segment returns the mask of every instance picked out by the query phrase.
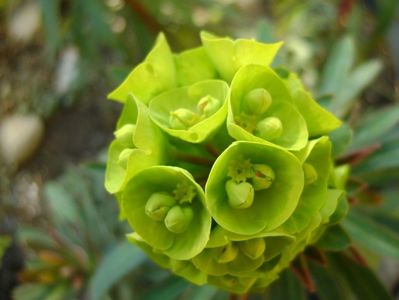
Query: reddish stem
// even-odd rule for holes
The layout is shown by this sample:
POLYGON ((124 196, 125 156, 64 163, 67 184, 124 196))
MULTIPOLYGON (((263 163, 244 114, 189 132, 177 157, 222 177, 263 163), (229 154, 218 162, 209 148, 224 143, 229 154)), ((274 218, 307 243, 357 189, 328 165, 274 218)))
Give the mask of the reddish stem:
POLYGON ((337 163, 338 165, 342 164, 346 164, 355 165, 369 156, 379 149, 382 146, 379 144, 372 144, 372 145, 365 147, 343 157, 337 159, 337 163))
POLYGON ((310 293, 314 293, 316 290, 315 285, 311 276, 311 274, 305 257, 302 253, 299 256, 299 263, 300 263, 299 267, 293 265, 292 263, 291 268, 291 269, 305 287, 310 293))
POLYGON ((360 252, 353 246, 351 246, 350 248, 349 246, 349 251, 353 259, 360 265, 366 267, 368 267, 368 264, 366 260, 360 252))
POLYGON ((161 27, 159 23, 151 16, 146 9, 142 4, 135 0, 125 0, 125 1, 133 10, 152 33, 156 33, 160 31, 161 27))

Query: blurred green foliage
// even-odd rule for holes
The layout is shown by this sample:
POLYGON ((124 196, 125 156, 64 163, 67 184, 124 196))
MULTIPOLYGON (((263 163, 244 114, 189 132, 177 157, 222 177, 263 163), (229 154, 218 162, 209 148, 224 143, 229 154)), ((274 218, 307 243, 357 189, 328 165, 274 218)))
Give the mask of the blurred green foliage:
MULTIPOLYGON (((306 291, 302 282, 311 277, 319 299, 388 299, 392 297, 375 274, 379 258, 386 256, 399 260, 399 187, 399 113, 398 92, 394 90, 394 72, 391 60, 398 52, 387 58, 385 36, 397 17, 398 2, 394 0, 378 1, 347 1, 287 0, 283 1, 177 0, 83 0, 39 0, 43 29, 35 41, 42 46, 43 69, 52 80, 65 50, 71 46, 78 52, 77 75, 63 93, 57 93, 48 81, 34 88, 39 96, 30 105, 31 109, 49 118, 65 106, 79 107, 82 98, 88 98, 100 107, 105 100, 105 94, 115 86, 148 51, 158 31, 164 31, 177 51, 198 44, 198 31, 205 29, 224 35, 255 37, 264 42, 284 40, 286 45, 274 66, 286 66, 300 74, 307 86, 324 106, 347 121, 345 125, 331 134, 337 163, 344 166, 348 164, 352 167, 348 196, 351 212, 342 225, 345 231, 323 237, 319 245, 304 252, 308 262, 307 268, 299 267, 301 261, 296 261, 292 269, 307 270, 304 274, 287 270, 265 294, 252 296, 251 299, 306 299, 315 291, 306 291), (347 233, 352 240, 348 247, 347 233)), ((103 159, 92 158, 99 163, 67 169, 61 177, 44 183, 43 192, 47 207, 46 218, 38 224, 22 223, 18 232, 18 238, 26 248, 26 268, 20 276, 22 284, 13 292, 16 300, 67 299, 228 299, 229 295, 208 286, 196 287, 156 267, 137 249, 123 240, 127 230, 124 223, 119 221, 116 204, 103 189, 103 159)), ((9 20, 25 1, 2 0, 0 4, 0 14, 9 20)), ((10 238, 0 238, 0 257, 10 238)), ((399 282, 396 278, 396 294, 399 282)))

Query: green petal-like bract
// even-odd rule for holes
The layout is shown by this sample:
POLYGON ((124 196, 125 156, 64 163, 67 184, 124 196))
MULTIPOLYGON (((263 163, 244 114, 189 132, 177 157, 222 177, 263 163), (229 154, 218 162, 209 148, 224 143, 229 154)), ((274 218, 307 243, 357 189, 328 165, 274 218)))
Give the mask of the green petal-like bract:
POLYGON ((290 93, 284 83, 270 67, 255 65, 247 65, 239 70, 236 74, 231 85, 231 98, 228 115, 227 123, 229 134, 237 140, 244 140, 277 144, 291 150, 298 150, 304 147, 308 140, 308 132, 304 118, 294 106, 290 93), (252 113, 247 109, 248 105, 248 95, 259 89, 265 89, 271 97, 271 103, 267 109, 261 114, 252 113))
POLYGON ((344 217, 348 210, 348 203, 344 191, 350 169, 347 165, 334 167, 329 133, 341 125, 341 121, 318 104, 304 87, 297 75, 282 69, 273 69, 270 65, 282 43, 265 44, 245 39, 234 40, 202 32, 202 46, 175 54, 171 50, 163 34, 159 35, 153 48, 142 63, 135 67, 120 86, 110 93, 109 98, 122 102, 124 106, 116 126, 114 138, 109 147, 105 178, 105 188, 116 196, 120 209, 120 219, 127 219, 134 232, 127 236, 128 240, 138 246, 154 261, 161 266, 197 285, 209 283, 232 293, 261 292, 275 280, 307 246, 314 244, 344 217))
POLYGON ((225 82, 218 80, 209 80, 199 82, 189 86, 171 90, 156 97, 150 102, 150 113, 152 118, 164 131, 170 135, 192 143, 198 143, 203 141, 218 129, 223 123, 226 117, 229 88, 225 82), (202 118, 197 106, 201 99, 206 96, 210 96, 220 101, 220 107, 212 115, 202 118), (181 109, 185 109, 193 114, 199 114, 196 121, 190 121, 192 117, 187 114, 179 113, 185 126, 181 128, 173 128, 170 115, 181 109))
POLYGON ((273 60, 277 52, 282 45, 282 43, 267 44, 259 43, 254 40, 240 39, 234 41, 226 37, 218 37, 204 31, 201 35, 201 40, 208 55, 215 66, 218 72, 225 81, 230 82, 239 68, 249 64, 255 64, 269 66, 273 60))
POLYGON ((211 221, 209 214, 203 205, 204 201, 204 194, 201 188, 185 170, 179 168, 166 166, 155 166, 146 169, 136 174, 127 184, 122 195, 122 206, 128 221, 138 234, 152 247, 161 251, 172 258, 180 260, 189 259, 201 252, 205 247, 209 237, 211 221), (162 221, 157 221, 147 215, 145 212, 147 202, 154 193, 161 193, 168 192, 172 194, 177 185, 183 183, 194 186, 196 196, 190 204, 193 214, 192 219, 184 230, 178 234, 168 229, 162 221))
POLYGON ((158 37, 153 49, 147 56, 144 62, 140 64, 132 71, 121 85, 108 95, 109 98, 122 102, 126 101, 128 95, 131 94, 139 100, 147 104, 151 98, 160 93, 169 89, 177 86, 176 72, 173 55, 166 40, 164 35, 160 34, 158 37))
POLYGON ((275 146, 251 142, 234 142, 231 146, 226 149, 218 158, 213 166, 208 179, 206 187, 206 200, 207 206, 212 216, 218 224, 230 231, 240 234, 250 235, 255 234, 263 230, 272 230, 276 228, 289 218, 296 206, 303 188, 304 182, 302 168, 299 161, 289 152, 275 146), (245 209, 235 209, 229 205, 228 196, 225 189, 223 188, 228 180, 228 169, 231 164, 235 162, 235 158, 242 156, 256 164, 265 164, 271 167, 274 171, 275 175, 275 179, 272 185, 267 189, 255 192, 254 200, 252 205, 245 209), (251 222, 247 222, 250 218, 251 222))

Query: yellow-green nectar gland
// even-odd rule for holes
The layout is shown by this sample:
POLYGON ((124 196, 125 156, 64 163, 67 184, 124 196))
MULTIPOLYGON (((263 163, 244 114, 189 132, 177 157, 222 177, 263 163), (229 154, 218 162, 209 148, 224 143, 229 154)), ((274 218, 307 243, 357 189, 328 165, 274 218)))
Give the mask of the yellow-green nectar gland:
POLYGON ((187 229, 191 222, 194 216, 194 214, 192 208, 188 206, 185 206, 175 205, 168 211, 166 216, 164 220, 164 223, 168 230, 172 232, 177 234, 182 233, 187 229))
POLYGON ((202 97, 198 103, 197 106, 198 111, 201 116, 200 118, 202 119, 206 117, 208 117, 213 114, 220 108, 220 104, 221 104, 219 100, 209 95, 202 97))
POLYGON ((226 182, 225 187, 228 199, 229 204, 232 208, 239 209, 243 209, 247 208, 251 206, 254 200, 254 188, 250 183, 246 182, 242 182, 238 183, 231 179, 226 182))
POLYGON ((127 149, 122 150, 120 154, 119 155, 118 159, 118 163, 121 167, 125 169, 127 168, 127 164, 129 160, 130 156, 136 149, 127 148, 127 149))
POLYGON ((307 185, 314 183, 318 178, 318 174, 314 167, 310 164, 308 163, 304 163, 303 165, 304 177, 306 186, 307 185))
POLYGON ((185 130, 194 125, 200 120, 200 116, 192 111, 188 109, 184 108, 180 108, 176 110, 171 112, 170 113, 169 124, 172 129, 181 129, 185 130))
POLYGON ((176 204, 176 201, 173 196, 172 197, 169 193, 163 192, 158 192, 160 193, 156 193, 152 194, 146 203, 145 208, 145 214, 155 221, 163 221, 165 218, 170 209, 176 204))
POLYGON ((278 138, 282 135, 283 131, 283 125, 280 119, 275 117, 268 117, 258 122, 255 132, 256 130, 256 135, 266 140, 274 140, 278 138))
POLYGON ((264 239, 262 238, 254 238, 256 239, 251 239, 239 242, 239 247, 242 252, 248 257, 254 260, 258 258, 264 254, 266 248, 266 244, 264 239))
POLYGON ((275 179, 275 174, 272 168, 267 165, 263 164, 254 164, 253 167, 254 171, 254 175, 252 178, 252 184, 254 188, 255 191, 263 190, 269 188, 272 184, 275 179))
POLYGON ((266 89, 262 88, 252 89, 248 94, 245 95, 244 100, 244 108, 245 106, 247 112, 252 115, 261 115, 267 111, 267 109, 271 106, 272 102, 272 97, 271 95, 266 89))
POLYGON ((119 142, 125 147, 129 148, 133 148, 134 146, 133 136, 136 128, 136 125, 132 124, 126 124, 114 132, 114 135, 118 141, 119 142))
POLYGON ((227 263, 233 261, 236 257, 238 253, 238 249, 233 243, 229 242, 228 244, 223 247, 220 254, 217 259, 217 262, 220 263, 227 263))

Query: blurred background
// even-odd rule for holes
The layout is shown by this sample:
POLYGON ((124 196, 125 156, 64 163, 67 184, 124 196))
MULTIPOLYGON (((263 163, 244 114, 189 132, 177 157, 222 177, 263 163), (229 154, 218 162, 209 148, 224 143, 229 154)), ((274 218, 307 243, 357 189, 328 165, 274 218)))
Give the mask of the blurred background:
MULTIPOLYGON (((116 203, 103 189, 104 164, 107 150, 121 106, 106 100, 106 96, 148 52, 158 32, 163 31, 175 52, 199 45, 199 31, 204 30, 234 37, 256 38, 264 42, 283 40, 285 44, 274 65, 296 71, 319 102, 346 121, 346 125, 331 136, 337 141, 334 150, 337 162, 350 162, 354 167, 348 200, 364 213, 358 229, 350 232, 354 243, 363 247, 362 254, 390 294, 399 299, 399 175, 399 5, 397 0, 283 0, 40 0, 0 0, 0 300, 81 299, 228 299, 229 295, 210 286, 196 287, 155 266, 137 249, 125 242, 124 235, 129 231, 125 223, 119 221, 116 203)), ((289 273, 282 277, 302 297, 288 298, 281 292, 272 299, 328 299, 328 292, 317 296, 305 291, 289 273)), ((311 270, 322 277, 320 268, 316 266, 311 270)), ((381 299, 360 297, 359 290, 352 292, 360 299, 381 299)), ((278 291, 278 285, 285 286, 280 280, 273 288, 278 291)), ((267 294, 255 297, 267 298, 267 294)))

